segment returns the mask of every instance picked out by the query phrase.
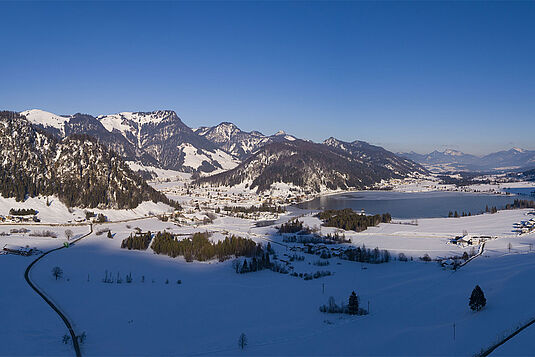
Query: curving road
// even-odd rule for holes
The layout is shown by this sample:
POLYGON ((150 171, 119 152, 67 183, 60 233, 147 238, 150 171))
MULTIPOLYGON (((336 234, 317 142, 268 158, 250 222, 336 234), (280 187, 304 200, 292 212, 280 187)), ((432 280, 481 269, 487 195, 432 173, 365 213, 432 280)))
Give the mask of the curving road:
MULTIPOLYGON (((71 323, 67 318, 51 300, 31 281, 30 274, 31 270, 36 263, 44 257, 52 252, 60 250, 65 248, 65 245, 48 251, 42 254, 29 265, 25 270, 24 277, 29 286, 55 311, 62 320, 69 331, 71 338, 73 342, 73 346, 77 357, 81 357, 81 352, 80 348, 79 343, 74 330, 71 323)), ((72 241, 71 245, 92 234, 93 230, 92 224, 90 227, 90 232, 72 241)))

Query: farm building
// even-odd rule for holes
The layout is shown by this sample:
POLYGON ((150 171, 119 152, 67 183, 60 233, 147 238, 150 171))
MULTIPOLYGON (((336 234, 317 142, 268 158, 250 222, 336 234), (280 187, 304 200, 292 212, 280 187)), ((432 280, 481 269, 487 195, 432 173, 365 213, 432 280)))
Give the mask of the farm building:
POLYGON ((21 255, 25 256, 29 256, 33 253, 33 249, 28 247, 17 246, 15 245, 7 244, 3 246, 3 251, 8 253, 21 255))

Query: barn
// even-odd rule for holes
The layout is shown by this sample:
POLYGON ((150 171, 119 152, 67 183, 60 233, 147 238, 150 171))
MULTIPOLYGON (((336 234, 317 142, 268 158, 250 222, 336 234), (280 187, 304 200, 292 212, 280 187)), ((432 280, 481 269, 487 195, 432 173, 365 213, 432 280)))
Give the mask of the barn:
POLYGON ((6 244, 3 248, 3 251, 8 253, 21 255, 25 256, 29 256, 33 253, 33 249, 28 247, 17 246, 17 245, 6 244))

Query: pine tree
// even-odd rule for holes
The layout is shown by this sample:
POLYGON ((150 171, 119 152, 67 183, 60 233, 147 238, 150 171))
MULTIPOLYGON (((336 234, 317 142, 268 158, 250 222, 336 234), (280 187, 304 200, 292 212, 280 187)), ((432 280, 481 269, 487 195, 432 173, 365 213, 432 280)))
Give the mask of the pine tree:
POLYGON ((110 230, 108 230, 107 237, 109 238, 113 238, 112 234, 110 230))
POLYGON ((479 286, 480 285, 476 285, 472 292, 469 300, 469 304, 470 308, 474 311, 480 311, 486 304, 486 299, 482 290, 479 286))
POLYGON ((358 298, 355 292, 353 291, 350 296, 349 298, 348 311, 349 314, 354 315, 358 314, 359 309, 359 305, 358 298))

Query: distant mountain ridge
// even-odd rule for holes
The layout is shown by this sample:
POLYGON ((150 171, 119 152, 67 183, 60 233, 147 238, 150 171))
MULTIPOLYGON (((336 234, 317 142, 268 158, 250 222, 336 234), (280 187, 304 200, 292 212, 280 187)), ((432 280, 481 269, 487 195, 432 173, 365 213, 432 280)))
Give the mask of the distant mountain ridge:
POLYGON ((517 148, 497 152, 482 156, 477 156, 450 149, 445 150, 441 152, 436 150, 428 154, 419 154, 414 152, 404 153, 400 153, 399 155, 421 164, 431 171, 437 172, 452 171, 495 171, 517 169, 525 169, 535 167, 535 150, 528 150, 517 148))

